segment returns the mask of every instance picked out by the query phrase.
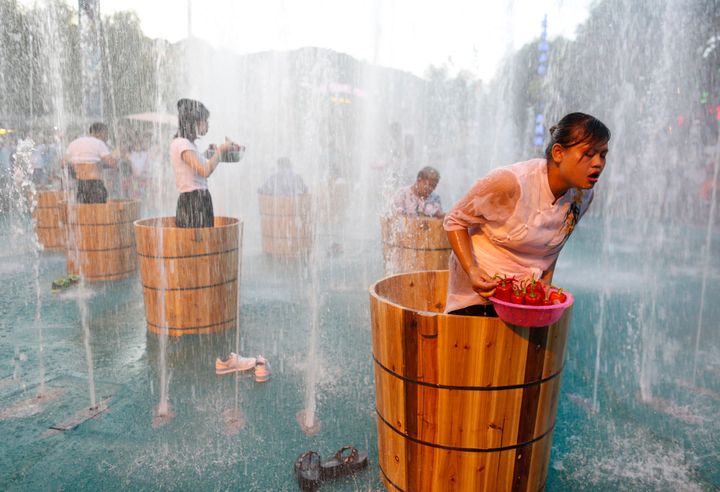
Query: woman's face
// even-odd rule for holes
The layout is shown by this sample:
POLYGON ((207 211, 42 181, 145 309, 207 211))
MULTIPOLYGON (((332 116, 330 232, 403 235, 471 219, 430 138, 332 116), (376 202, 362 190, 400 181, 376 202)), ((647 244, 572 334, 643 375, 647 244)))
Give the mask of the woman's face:
POLYGON ((608 150, 608 142, 600 143, 584 143, 568 148, 563 148, 558 160, 559 164, 560 175, 569 187, 574 187, 582 189, 592 189, 597 182, 606 164, 606 157, 608 150))
POLYGON ((209 127, 209 123, 207 119, 203 120, 201 120, 197 122, 196 127, 198 136, 204 136, 208 131, 209 127))

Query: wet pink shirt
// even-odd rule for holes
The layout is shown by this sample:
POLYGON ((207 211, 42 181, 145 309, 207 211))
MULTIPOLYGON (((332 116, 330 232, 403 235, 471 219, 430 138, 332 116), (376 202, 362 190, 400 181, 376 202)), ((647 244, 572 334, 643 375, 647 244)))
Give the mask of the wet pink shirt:
MULTIPOLYGON (((444 227, 446 231, 467 229, 470 235, 474 257, 479 267, 490 276, 497 274, 520 278, 539 277, 549 268, 557 258, 575 224, 588 208, 593 196, 592 190, 583 191, 572 189, 556 200, 549 186, 546 159, 533 159, 497 169, 484 178, 477 180, 464 197, 453 206, 444 219, 444 227), (570 210, 573 204, 577 218, 570 210)), ((467 275, 453 253, 450 260, 450 274, 446 307, 446 312, 488 302, 474 291, 467 275)))

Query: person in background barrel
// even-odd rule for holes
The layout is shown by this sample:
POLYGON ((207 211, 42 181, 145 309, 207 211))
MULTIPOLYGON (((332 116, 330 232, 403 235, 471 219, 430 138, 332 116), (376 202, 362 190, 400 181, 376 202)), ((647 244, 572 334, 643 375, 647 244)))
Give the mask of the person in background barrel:
POLYGON ((475 182, 469 191, 448 212, 443 224, 452 248, 446 311, 450 314, 485 316, 497 316, 488 298, 493 295, 497 283, 496 274, 514 276, 519 279, 534 277, 547 284, 551 282, 559 253, 579 220, 586 211, 593 198, 593 189, 605 166, 611 132, 603 123, 594 117, 583 113, 569 113, 550 129, 550 141, 543 157, 499 168, 475 182))
POLYGON ((30 160, 33 170, 32 180, 36 186, 41 188, 47 185, 50 169, 47 156, 47 148, 43 134, 40 132, 31 153, 30 160))
POLYGON ((108 128, 104 123, 96 122, 91 125, 87 136, 80 137, 71 142, 66 149, 63 161, 64 166, 70 165, 77 180, 77 189, 76 198, 78 203, 94 204, 107 202, 108 193, 102 178, 101 165, 105 165, 113 168, 117 166, 117 161, 111 152, 107 144, 109 133, 108 128))
POLYGON ((282 157, 277 160, 277 171, 269 177, 258 190, 258 193, 263 195, 286 196, 296 196, 308 193, 308 189, 300 175, 293 172, 292 167, 292 161, 287 157, 282 157))
POLYGON ((442 211, 441 199, 434 191, 439 182, 440 176, 439 172, 435 169, 431 167, 425 167, 418 172, 415 183, 409 186, 401 188, 393 197, 392 208, 393 213, 403 215, 414 217, 429 217, 442 218, 444 215, 442 211))
POLYGON ((213 155, 208 160, 199 152, 195 144, 197 138, 206 134, 209 128, 208 118, 210 114, 208 110, 201 102, 190 99, 181 99, 177 102, 179 126, 178 131, 170 146, 170 158, 175 174, 177 190, 180 194, 177 202, 176 215, 176 227, 185 228, 214 227, 214 216, 212 200, 208 188, 207 178, 214 172, 220 162, 222 153, 232 150, 244 150, 244 147, 238 145, 226 138, 225 142, 217 146, 213 155))

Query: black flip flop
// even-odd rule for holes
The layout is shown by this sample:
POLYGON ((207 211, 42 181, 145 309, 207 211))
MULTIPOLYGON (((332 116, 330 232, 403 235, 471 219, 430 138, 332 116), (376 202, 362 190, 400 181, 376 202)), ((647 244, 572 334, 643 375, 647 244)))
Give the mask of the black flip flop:
POLYGON ((315 491, 320 485, 321 480, 320 469, 321 460, 319 454, 313 451, 306 451, 297 458, 294 465, 294 469, 300 489, 304 491, 315 491))
POLYGON ((368 466, 368 453, 364 451, 358 451, 354 446, 345 446, 337 451, 334 457, 320 462, 320 475, 322 479, 336 478, 352 474, 368 466))

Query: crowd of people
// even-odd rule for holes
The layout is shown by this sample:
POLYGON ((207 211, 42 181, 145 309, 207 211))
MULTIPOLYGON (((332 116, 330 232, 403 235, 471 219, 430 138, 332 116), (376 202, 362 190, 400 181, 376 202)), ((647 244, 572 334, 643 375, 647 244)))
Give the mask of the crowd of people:
MULTIPOLYGON (((467 193, 444 215, 440 198, 435 191, 440 179, 439 170, 428 166, 419 170, 415 182, 397 190, 389 207, 392 214, 444 220, 444 225, 452 250, 447 308, 450 312, 469 315, 494 315, 487 299, 493 293, 496 283, 495 274, 535 278, 546 283, 551 281, 557 258, 567 238, 592 201, 594 186, 604 168, 610 134, 608 128, 593 116, 571 112, 550 129, 550 142, 544 156, 498 169, 476 181, 467 193)), ((86 134, 71 141, 62 153, 51 135, 41 133, 31 153, 32 177, 38 187, 46 186, 57 178, 58 174, 72 177, 77 203, 106 203, 109 197, 107 172, 121 176, 121 194, 126 197, 142 197, 147 184, 148 173, 154 164, 147 134, 136 134, 112 150, 109 144, 110 131, 106 123, 94 122, 86 134)), ((200 101, 181 98, 178 102, 178 130, 169 145, 169 159, 174 172, 177 191, 176 226, 188 228, 214 227, 213 201, 208 188, 208 178, 233 151, 242 157, 245 147, 226 138, 208 153, 198 151, 195 140, 208 133, 210 112, 200 101)), ((294 172, 291 158, 284 156, 277 159, 277 170, 270 175, 257 191, 264 195, 295 196, 305 194, 309 191, 301 176, 294 172)), ((7 166, 7 151, 3 146, 2 165, 7 166)))

